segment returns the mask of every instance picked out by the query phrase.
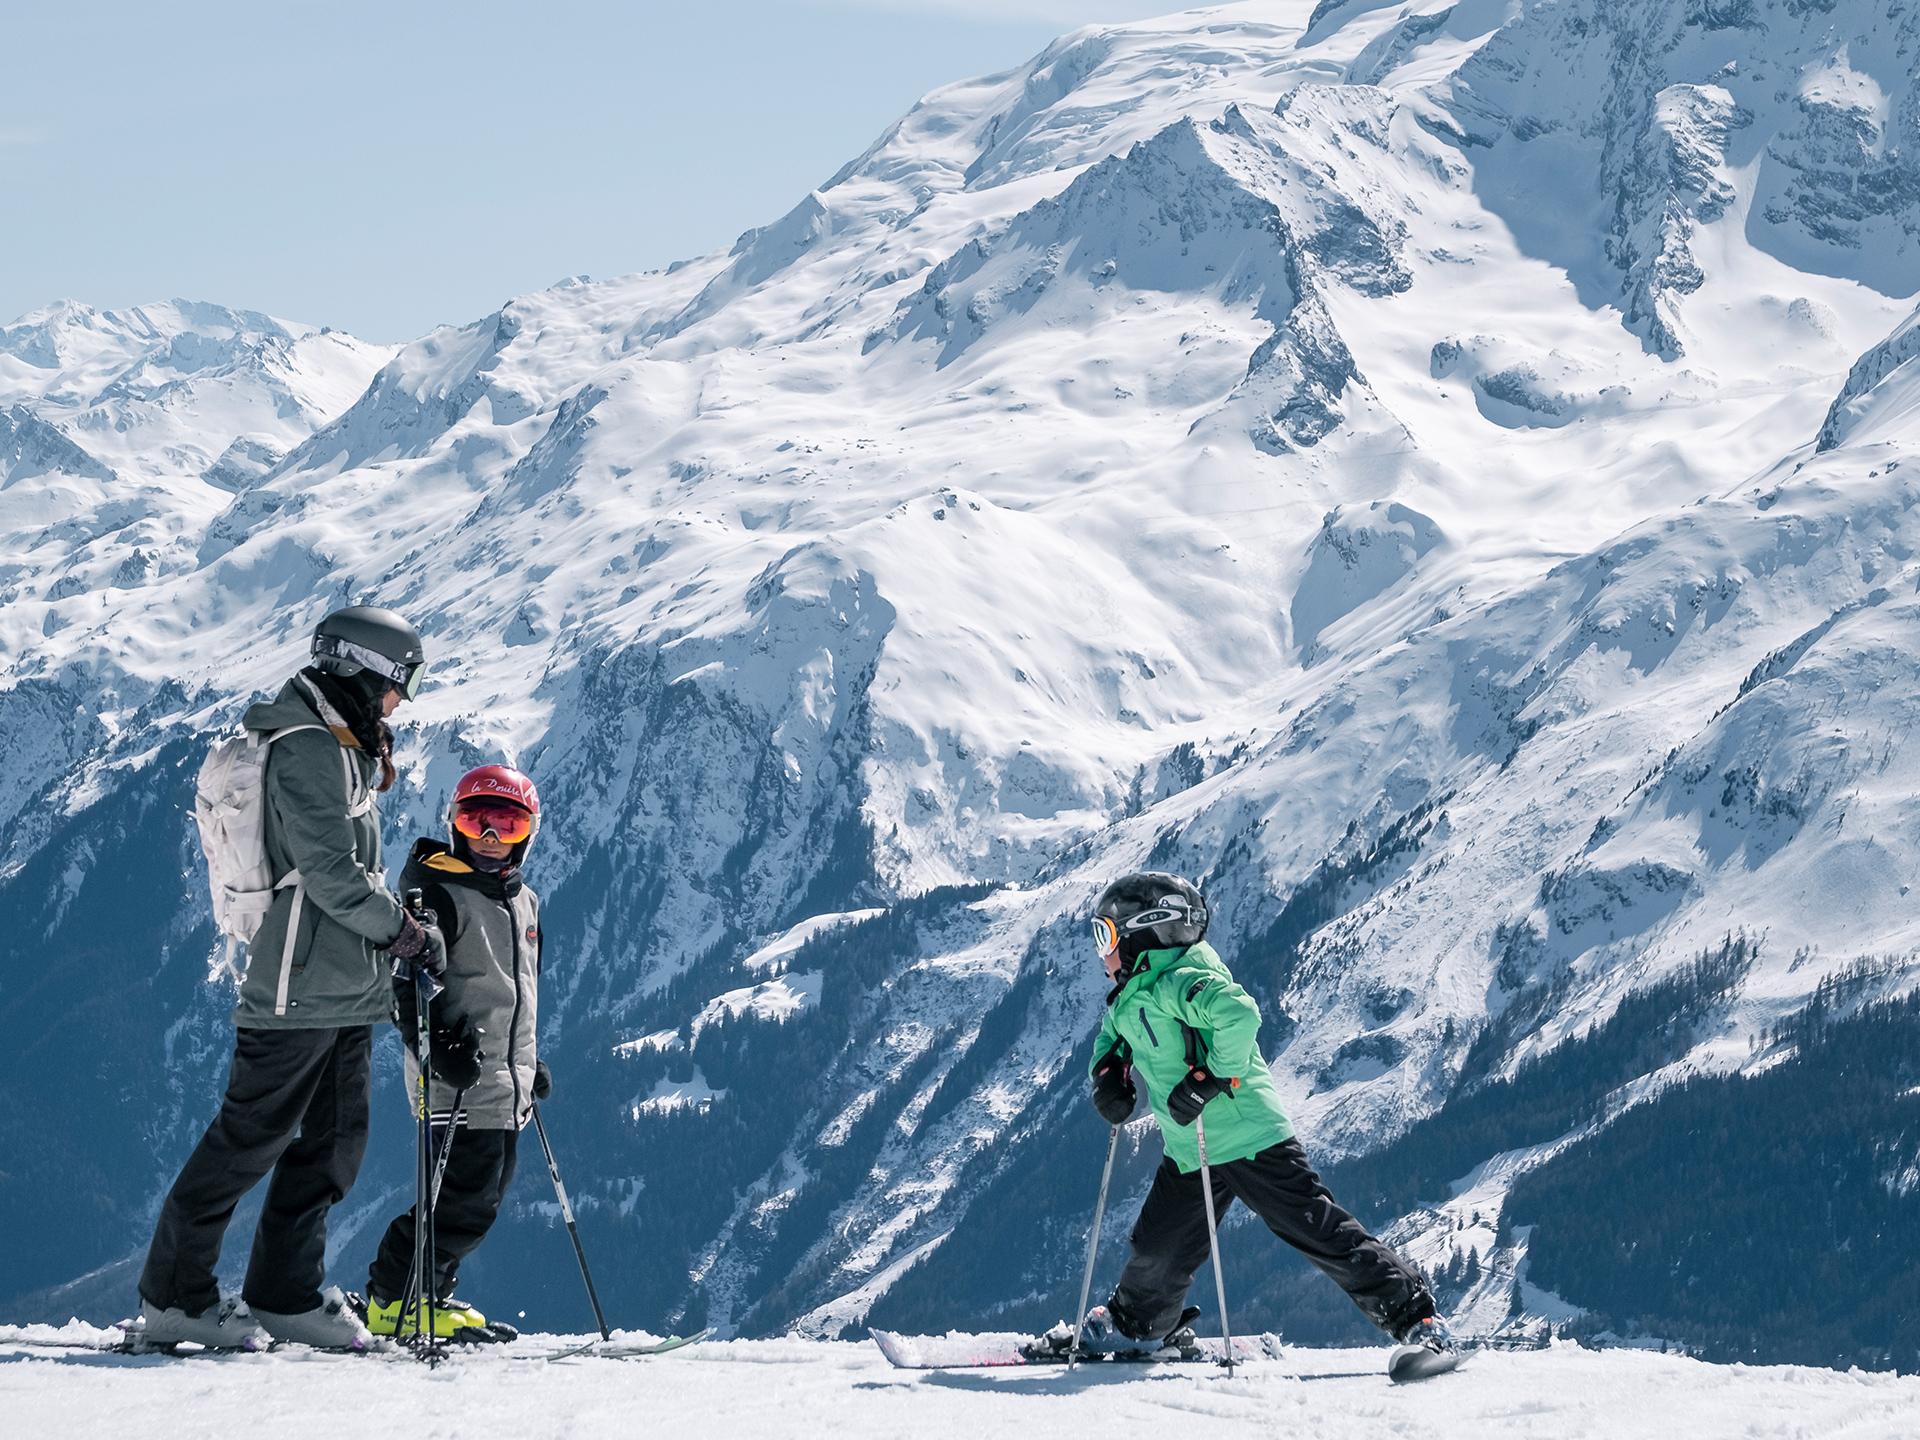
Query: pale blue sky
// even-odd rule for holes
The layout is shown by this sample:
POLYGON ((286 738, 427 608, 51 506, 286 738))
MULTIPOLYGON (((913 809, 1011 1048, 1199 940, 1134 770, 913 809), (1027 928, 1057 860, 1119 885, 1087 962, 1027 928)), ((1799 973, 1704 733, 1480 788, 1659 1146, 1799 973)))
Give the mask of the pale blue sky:
POLYGON ((618 275, 710 250, 783 213, 932 87, 1021 63, 1063 29, 1181 9, 1180 0, 568 0, 251 0, 114 3, 46 0, 0 6, 0 323, 58 297, 111 306, 181 296, 255 308, 385 341, 410 338, 441 322, 463 322, 569 274, 618 275))

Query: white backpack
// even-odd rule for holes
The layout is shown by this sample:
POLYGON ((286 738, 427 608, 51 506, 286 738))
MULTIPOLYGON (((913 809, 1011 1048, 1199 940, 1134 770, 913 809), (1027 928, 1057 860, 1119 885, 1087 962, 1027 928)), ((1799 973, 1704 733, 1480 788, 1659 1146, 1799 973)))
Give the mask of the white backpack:
POLYGON ((301 884, 297 869, 275 886, 266 847, 266 812, 265 771, 271 743, 296 731, 323 729, 317 725, 297 725, 266 733, 241 729, 216 741, 200 770, 195 793, 195 818, 208 868, 215 925, 227 939, 225 969, 238 980, 242 970, 234 964, 235 950, 249 943, 260 928, 279 889, 301 884))

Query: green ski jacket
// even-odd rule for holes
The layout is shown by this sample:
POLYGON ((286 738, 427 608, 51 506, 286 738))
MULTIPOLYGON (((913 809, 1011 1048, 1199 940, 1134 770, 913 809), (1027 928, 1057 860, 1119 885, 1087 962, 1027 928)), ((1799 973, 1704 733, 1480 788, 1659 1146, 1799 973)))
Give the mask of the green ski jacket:
POLYGON ((1235 980, 1213 948, 1204 942, 1189 947, 1147 951, 1146 965, 1113 993, 1088 1065, 1089 1075, 1117 1042, 1143 1077, 1153 1113, 1162 1131, 1164 1151, 1185 1174, 1200 1168, 1195 1127, 1178 1125, 1167 1112, 1166 1097, 1188 1074, 1188 1034, 1192 1035, 1205 1066, 1216 1074, 1238 1078, 1240 1085, 1208 1102, 1203 1114, 1211 1166, 1245 1158, 1294 1136, 1256 1041, 1261 1018, 1257 1004, 1235 980))

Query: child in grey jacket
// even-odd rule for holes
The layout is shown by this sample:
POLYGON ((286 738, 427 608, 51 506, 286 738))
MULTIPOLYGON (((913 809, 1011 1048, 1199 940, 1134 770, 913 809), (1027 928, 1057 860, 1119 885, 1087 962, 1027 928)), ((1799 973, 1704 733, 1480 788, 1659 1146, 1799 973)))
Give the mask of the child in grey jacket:
MULTIPOLYGON (((402 879, 402 891, 419 890, 447 939, 449 960, 442 992, 430 1004, 431 1077, 427 1102, 435 1127, 451 1127, 444 1177, 432 1217, 435 1247, 434 1330, 436 1336, 468 1341, 512 1339, 513 1327, 489 1323, 482 1311, 453 1295, 459 1266, 492 1228, 515 1169, 518 1136, 551 1083, 536 1046, 540 944, 538 897, 523 878, 523 865, 539 823, 539 797, 531 779, 511 767, 490 764, 471 771, 458 782, 449 811, 449 841, 416 840, 402 879)), ((411 1208, 393 1218, 369 1270, 367 1322, 375 1335, 411 1336, 417 1332, 424 1304, 403 1306, 415 1244, 415 1215, 411 1208)), ((413 990, 396 988, 397 1020, 410 1045, 416 1032, 413 990)), ((418 1105, 418 1059, 408 1051, 408 1095, 418 1105)))

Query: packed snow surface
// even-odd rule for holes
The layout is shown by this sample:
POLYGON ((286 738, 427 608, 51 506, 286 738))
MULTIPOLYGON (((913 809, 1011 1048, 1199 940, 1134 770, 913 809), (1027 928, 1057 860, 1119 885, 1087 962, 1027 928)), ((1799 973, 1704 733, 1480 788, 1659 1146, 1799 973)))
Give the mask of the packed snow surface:
POLYGON ((1318 1439, 1498 1440, 1502 1437, 1790 1440, 1816 1434, 1859 1440, 1909 1440, 1920 1420, 1920 1378, 1784 1367, 1712 1366, 1674 1356, 1562 1346, 1543 1352, 1485 1354, 1452 1376, 1401 1388, 1385 1380, 1382 1350, 1311 1350, 1225 1372, 1185 1366, 1140 1370, 898 1372, 868 1343, 787 1340, 718 1342, 636 1362, 586 1358, 544 1364, 504 1349, 460 1353, 433 1373, 407 1358, 334 1357, 301 1351, 209 1360, 127 1359, 70 1352, 7 1353, 8 1331, 0 1331, 0 1405, 22 1433, 149 1434, 159 1414, 205 1434, 302 1434, 343 1419, 407 1437, 688 1435, 855 1440, 906 1435, 1108 1437, 1201 1426, 1209 1437, 1308 1435, 1318 1439))

